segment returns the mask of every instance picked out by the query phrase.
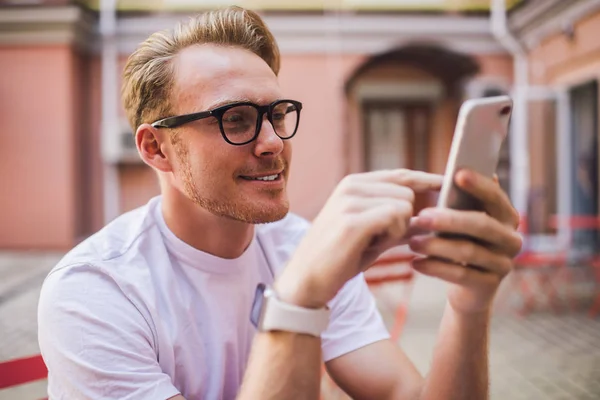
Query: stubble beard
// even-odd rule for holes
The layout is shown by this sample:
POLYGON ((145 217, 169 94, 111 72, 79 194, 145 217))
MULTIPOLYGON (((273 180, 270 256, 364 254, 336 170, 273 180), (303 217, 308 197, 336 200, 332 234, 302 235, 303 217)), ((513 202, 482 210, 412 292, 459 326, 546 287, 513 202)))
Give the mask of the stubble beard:
MULTIPOLYGON (((172 140, 180 166, 180 170, 185 193, 194 203, 217 216, 251 224, 261 224, 273 222, 283 219, 287 214, 289 210, 289 203, 287 200, 274 207, 265 206, 254 203, 249 199, 241 198, 237 201, 233 201, 225 199, 218 199, 202 196, 200 191, 193 176, 188 150, 178 139, 177 135, 173 135, 172 140)), ((279 191, 270 193, 274 197, 279 196, 279 191)))

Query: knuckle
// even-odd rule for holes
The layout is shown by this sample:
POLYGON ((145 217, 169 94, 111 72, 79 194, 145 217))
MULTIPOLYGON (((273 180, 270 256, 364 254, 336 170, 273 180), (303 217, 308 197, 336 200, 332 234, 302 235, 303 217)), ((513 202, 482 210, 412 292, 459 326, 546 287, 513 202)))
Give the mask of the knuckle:
POLYGON ((416 197, 414 190, 408 187, 404 187, 405 195, 409 202, 410 201, 412 204, 415 200, 415 196, 416 197))
POLYGON ((412 202, 408 201, 398 201, 394 208, 396 213, 398 217, 405 218, 412 216, 413 212, 413 206, 412 202))
POLYGON ((521 218, 519 212, 513 207, 512 209, 511 224, 514 229, 516 229, 519 227, 521 218))
POLYGON ((523 246, 523 237, 520 235, 515 234, 515 248, 514 255, 517 255, 522 250, 523 246))
POLYGON ((387 213, 388 214, 390 218, 395 218, 400 215, 399 208, 395 203, 396 202, 390 202, 385 205, 387 213))
POLYGON ((492 288, 497 287, 501 282, 504 277, 500 275, 496 274, 490 274, 486 275, 488 283, 488 286, 492 288))
POLYGON ((513 269, 514 264, 511 259, 504 259, 502 263, 502 277, 504 277, 510 273, 513 269))
POLYGON ((467 281, 469 277, 469 271, 467 267, 461 267, 457 269, 456 275, 456 279, 457 283, 463 283, 467 281))
POLYGON ((341 200, 338 207, 339 207, 339 211, 343 214, 351 214, 355 211, 356 207, 355 200, 349 197, 346 197, 342 199, 341 200))
POLYGON ((413 171, 406 169, 400 169, 399 171, 399 175, 401 178, 401 182, 405 185, 412 185, 416 182, 415 176, 413 171))
POLYGON ((355 218, 351 216, 347 217, 349 218, 344 218, 340 223, 340 232, 344 237, 351 234, 355 228, 356 224, 355 218))
POLYGON ((341 193, 347 194, 348 193, 352 193, 352 191, 356 183, 357 178, 355 174, 351 174, 344 177, 340 182, 338 186, 338 190, 339 189, 341 193))
POLYGON ((462 258, 461 261, 465 262, 469 262, 475 258, 477 254, 477 250, 476 245, 475 245, 471 242, 466 241, 462 243, 460 254, 461 258, 462 258))
POLYGON ((476 234, 481 235, 488 233, 488 232, 490 228, 490 221, 491 217, 487 214, 484 212, 477 212, 474 218, 474 227, 476 234))

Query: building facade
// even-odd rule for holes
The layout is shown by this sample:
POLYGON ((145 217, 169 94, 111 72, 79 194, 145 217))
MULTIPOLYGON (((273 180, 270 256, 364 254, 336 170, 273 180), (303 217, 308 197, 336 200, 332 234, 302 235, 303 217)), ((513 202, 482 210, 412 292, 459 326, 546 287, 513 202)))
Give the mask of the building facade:
MULTIPOLYGON (((540 245, 553 242, 566 228, 552 224, 554 214, 598 214, 598 91, 596 82, 600 73, 600 2, 595 0, 481 1, 474 0, 384 1, 312 1, 294 2, 255 0, 235 3, 260 11, 281 46, 282 60, 280 83, 286 95, 305 103, 298 135, 293 139, 294 153, 289 187, 292 211, 310 219, 315 216, 339 180, 348 173, 400 166, 443 173, 459 107, 465 99, 509 93, 516 100, 511 134, 504 146, 498 172, 502 184, 526 219, 540 245)), ((138 43, 157 30, 174 26, 176 22, 202 10, 189 0, 142 2, 131 0, 93 2, 57 0, 24 5, 4 0, 0 12, 0 135, 4 144, 0 149, 0 249, 67 249, 119 214, 145 203, 159 191, 155 175, 138 157, 119 100, 120 74, 125 60, 138 43)), ((435 198, 427 195, 416 200, 418 209, 434 203, 435 198)), ((226 5, 216 0, 205 7, 226 5)))

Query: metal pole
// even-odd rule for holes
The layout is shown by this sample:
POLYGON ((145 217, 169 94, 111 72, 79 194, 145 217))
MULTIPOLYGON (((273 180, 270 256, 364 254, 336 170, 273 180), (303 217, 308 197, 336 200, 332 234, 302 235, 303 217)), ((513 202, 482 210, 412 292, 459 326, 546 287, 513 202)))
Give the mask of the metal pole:
POLYGON ((104 222, 108 223, 119 214, 119 180, 117 163, 118 159, 118 134, 119 130, 117 100, 118 102, 118 52, 116 38, 116 14, 117 0, 100 0, 100 30, 102 45, 102 89, 101 93, 102 99, 101 138, 101 152, 103 164, 103 212, 104 222))
POLYGON ((528 90, 529 86, 527 54, 517 39, 512 36, 508 29, 506 14, 506 0, 492 0, 491 21, 491 31, 498 41, 512 54, 514 62, 514 75, 512 129, 510 140, 511 168, 510 179, 510 193, 515 208, 521 213, 525 213, 527 209, 527 199, 529 190, 530 174, 529 164, 528 121, 527 109, 528 105, 528 90))

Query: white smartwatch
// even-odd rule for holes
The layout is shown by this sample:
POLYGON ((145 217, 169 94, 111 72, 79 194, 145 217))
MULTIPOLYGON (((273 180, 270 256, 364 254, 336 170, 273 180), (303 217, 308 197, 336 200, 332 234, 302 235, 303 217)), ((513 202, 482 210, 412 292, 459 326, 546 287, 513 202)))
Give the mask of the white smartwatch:
POLYGON ((330 312, 329 308, 314 309, 306 308, 284 302, 278 298, 274 290, 261 282, 257 286, 254 300, 251 312, 251 321, 256 328, 260 331, 284 331, 310 335, 320 337, 322 332, 326 329, 329 323, 330 312))

